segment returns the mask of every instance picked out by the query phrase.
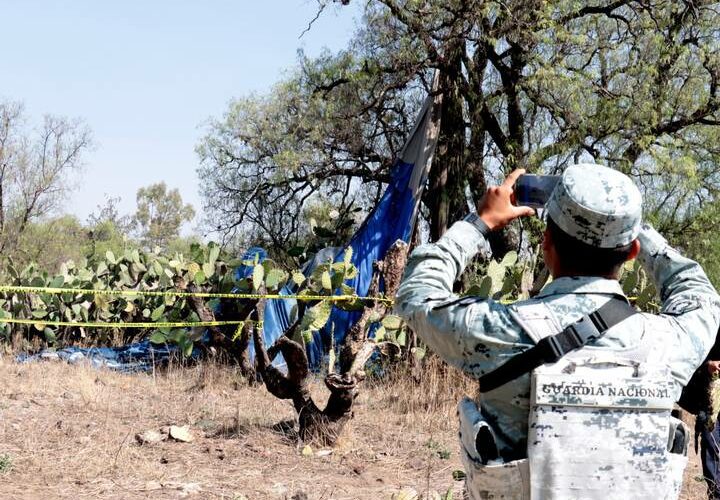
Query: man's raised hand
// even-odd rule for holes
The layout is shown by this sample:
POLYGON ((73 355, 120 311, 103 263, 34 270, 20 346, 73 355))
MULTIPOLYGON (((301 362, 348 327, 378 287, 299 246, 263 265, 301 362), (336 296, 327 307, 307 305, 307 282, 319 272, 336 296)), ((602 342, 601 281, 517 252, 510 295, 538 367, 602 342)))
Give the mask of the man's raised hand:
POLYGON ((529 207, 514 205, 514 186, 518 178, 525 173, 525 169, 516 169, 508 175, 501 185, 488 187, 487 191, 479 203, 478 212, 479 216, 488 227, 492 231, 500 229, 508 224, 513 220, 520 217, 533 215, 535 213, 533 209, 529 207))

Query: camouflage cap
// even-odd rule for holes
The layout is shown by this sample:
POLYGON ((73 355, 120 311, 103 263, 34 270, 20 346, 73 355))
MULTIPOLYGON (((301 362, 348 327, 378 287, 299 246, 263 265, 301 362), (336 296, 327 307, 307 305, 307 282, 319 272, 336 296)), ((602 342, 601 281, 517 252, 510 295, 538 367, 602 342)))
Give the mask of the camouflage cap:
POLYGON ((546 206, 547 214, 557 226, 569 235, 587 244, 603 248, 616 248, 628 244, 638 236, 641 224, 642 198, 638 189, 629 177, 620 172, 607 167, 593 164, 580 164, 567 167, 552 193, 546 206))

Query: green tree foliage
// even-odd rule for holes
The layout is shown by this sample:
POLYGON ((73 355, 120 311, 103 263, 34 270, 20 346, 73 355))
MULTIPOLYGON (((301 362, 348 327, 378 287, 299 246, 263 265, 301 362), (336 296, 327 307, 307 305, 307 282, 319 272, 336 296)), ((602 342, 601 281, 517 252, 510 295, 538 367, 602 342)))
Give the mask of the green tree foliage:
POLYGON ((127 250, 139 249, 141 246, 127 231, 125 227, 117 226, 112 220, 106 220, 92 225, 88 224, 86 227, 87 240, 85 255, 89 258, 105 256, 109 250, 117 255, 121 255, 127 250))
POLYGON ((90 259, 96 257, 103 258, 109 250, 116 255, 121 255, 127 250, 139 249, 139 243, 130 237, 134 222, 130 216, 121 214, 118 207, 121 197, 106 196, 104 204, 97 206, 97 210, 89 215, 86 222, 86 228, 88 239, 86 254, 90 259))
POLYGON ((672 237, 698 214, 698 208, 715 197, 720 179, 717 174, 719 127, 717 84, 720 71, 717 42, 720 19, 716 5, 710 2, 608 0, 596 1, 373 0, 366 3, 362 24, 348 48, 314 58, 300 57, 299 67, 267 95, 235 99, 224 117, 214 122, 198 148, 202 164, 199 173, 206 182, 204 200, 213 220, 222 220, 219 229, 239 228, 252 236, 263 235, 284 247, 308 229, 282 215, 297 212, 318 198, 329 199, 341 210, 371 204, 379 182, 387 181, 390 163, 407 134, 420 96, 429 90, 435 70, 444 96, 440 141, 424 202, 432 239, 440 236, 450 222, 467 211, 467 190, 476 201, 489 183, 519 165, 538 172, 556 172, 568 163, 594 160, 633 175, 645 193, 647 215, 672 237))
POLYGON ((62 263, 69 260, 78 261, 86 254, 90 242, 89 233, 76 217, 69 215, 65 215, 44 220, 29 223, 16 243, 14 255, 15 264, 21 267, 34 263, 41 269, 45 269, 53 273, 58 271, 62 263))
MULTIPOLYGON (((37 217, 29 221, 12 245, 4 251, 3 258, 11 258, 17 268, 23 268, 32 263, 35 267, 51 274, 59 272, 61 264, 67 261, 80 262, 84 259, 91 261, 102 260, 110 252, 116 256, 141 249, 143 245, 132 235, 134 221, 130 216, 121 215, 117 207, 120 199, 111 197, 95 212, 90 215, 84 225, 75 217, 70 215, 37 217)), ((166 228, 161 227, 166 220, 160 220, 159 234, 169 237, 161 242, 164 248, 152 250, 167 255, 181 254, 190 255, 194 245, 200 244, 196 237, 178 237, 176 225, 166 228)), ((7 277, 5 265, 0 270, 0 275, 7 277)), ((172 219, 168 223, 176 224, 178 219, 172 219)))
POLYGON ((137 209, 133 218, 137 226, 142 244, 149 248, 156 246, 162 247, 179 236, 180 229, 183 223, 190 221, 194 218, 195 212, 191 204, 184 204, 178 189, 168 189, 164 181, 146 187, 140 188, 137 193, 137 209))
MULTIPOLYGON (((398 133, 378 127, 373 133, 367 129, 378 121, 370 117, 383 111, 372 108, 359 112, 370 89, 342 92, 316 92, 316 82, 299 70, 294 77, 275 86, 270 95, 245 98, 234 100, 224 117, 212 123, 207 136, 197 148, 203 165, 197 172, 204 181, 201 188, 212 227, 224 233, 240 229, 245 238, 278 249, 288 249, 304 243, 313 233, 310 216, 317 221, 330 219, 330 212, 335 209, 338 226, 355 223, 354 214, 372 205, 381 193, 379 181, 387 181, 391 158, 388 154, 388 138, 392 139, 391 149, 397 150, 408 124, 398 133), (369 132, 376 136, 373 141, 366 140, 369 132)), ((326 71, 326 63, 339 72, 353 69, 357 64, 351 54, 338 60, 329 54, 323 57, 323 64, 304 59, 310 72, 326 71)), ((402 122, 404 114, 400 109, 390 122, 402 122)), ((346 243, 338 238, 330 243, 346 243)), ((334 224, 329 230, 336 233, 334 224)))
MULTIPOLYGON (((87 219, 87 225, 91 228, 98 228, 99 231, 102 231, 102 226, 106 224, 113 227, 119 232, 124 234, 128 234, 132 231, 133 221, 130 216, 121 214, 118 207, 121 201, 121 197, 106 196, 104 204, 97 206, 97 210, 89 215, 87 219)), ((100 233, 99 237, 105 236, 100 233)))
MULTIPOLYGON (((25 234, 33 224, 52 214, 58 207, 68 190, 71 175, 80 169, 84 155, 91 146, 90 132, 82 121, 47 115, 38 127, 29 129, 23 106, 19 103, 0 101, 0 251, 3 255, 14 254, 20 244, 28 239, 25 234)), ((41 228, 34 226, 35 232, 41 228)))
POLYGON ((720 287, 720 234, 717 230, 720 225, 720 202, 715 201, 704 205, 697 213, 695 217, 690 220, 684 225, 676 228, 678 246, 691 257, 701 263, 708 276, 716 287, 720 287))

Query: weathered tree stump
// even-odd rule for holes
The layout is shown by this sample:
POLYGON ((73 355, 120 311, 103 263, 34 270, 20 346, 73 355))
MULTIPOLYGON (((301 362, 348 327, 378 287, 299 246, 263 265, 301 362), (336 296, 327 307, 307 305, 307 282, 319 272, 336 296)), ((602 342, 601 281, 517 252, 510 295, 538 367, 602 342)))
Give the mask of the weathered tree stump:
MULTIPOLYGON (((390 307, 384 301, 370 300, 364 308, 359 319, 348 332, 340 349, 339 372, 327 374, 325 384, 330 393, 325 409, 320 409, 313 400, 308 388, 310 369, 304 346, 286 336, 294 330, 293 326, 267 350, 260 329, 254 326, 253 332, 256 354, 256 367, 270 393, 279 398, 292 400, 294 407, 298 414, 299 436, 304 441, 326 446, 334 445, 347 423, 353 417, 353 404, 359 392, 358 386, 365 377, 364 367, 377 345, 366 337, 366 327, 370 318, 384 315, 390 307), (271 364, 276 353, 282 353, 288 368, 286 375, 271 364)), ((380 276, 384 279, 386 296, 393 297, 397 291, 407 259, 407 244, 399 240, 390 248, 383 261, 375 263, 373 276, 368 295, 375 298, 380 293, 380 276)), ((257 320, 263 317, 265 303, 262 299, 257 306, 257 320)))

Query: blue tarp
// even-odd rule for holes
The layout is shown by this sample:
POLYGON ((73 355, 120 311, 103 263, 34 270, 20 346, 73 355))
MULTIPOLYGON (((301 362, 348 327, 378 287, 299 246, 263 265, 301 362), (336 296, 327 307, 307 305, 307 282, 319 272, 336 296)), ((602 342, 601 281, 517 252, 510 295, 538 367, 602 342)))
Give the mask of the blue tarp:
MULTIPOLYGON (((415 218, 416 202, 409 183, 416 166, 401 161, 395 166, 392 177, 393 181, 386 190, 380 202, 348 244, 353 250, 352 262, 358 269, 357 277, 347 282, 359 296, 366 296, 371 282, 374 262, 382 259, 389 248, 397 240, 409 241, 413 228, 413 223, 415 218)), ((308 354, 311 366, 317 366, 330 345, 330 334, 334 331, 335 345, 341 345, 346 333, 359 317, 361 313, 344 311, 338 308, 333 308, 328 326, 314 336, 314 341, 308 345, 308 354)), ((335 256, 335 261, 343 261, 344 249, 335 256)))
MULTIPOLYGON (((22 354, 17 357, 18 362, 43 361, 63 361, 74 364, 87 362, 98 368, 103 367, 125 372, 144 372, 151 371, 155 366, 165 366, 171 357, 179 358, 178 347, 167 345, 158 345, 145 341, 115 348, 82 348, 72 347, 56 350, 47 349, 32 355, 22 354)), ((200 356, 200 350, 195 348, 191 357, 196 358, 200 356)))

